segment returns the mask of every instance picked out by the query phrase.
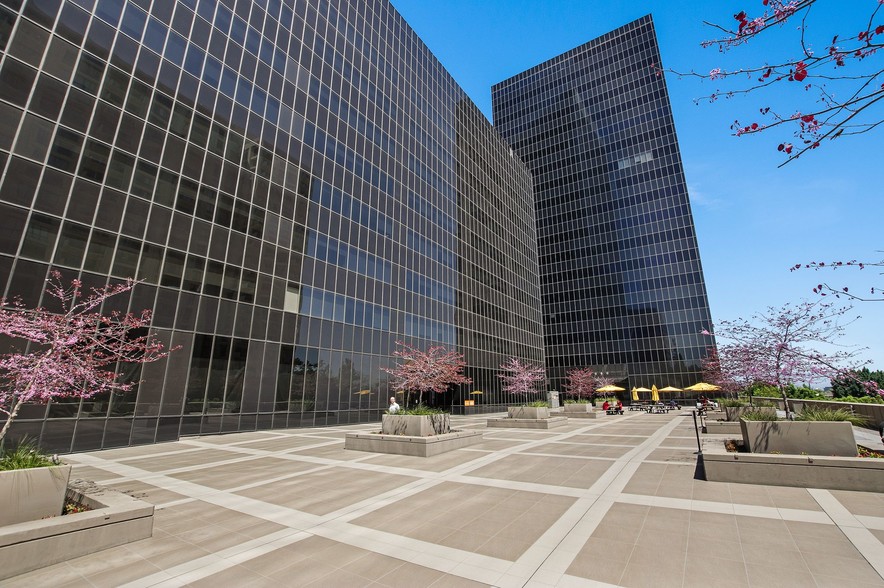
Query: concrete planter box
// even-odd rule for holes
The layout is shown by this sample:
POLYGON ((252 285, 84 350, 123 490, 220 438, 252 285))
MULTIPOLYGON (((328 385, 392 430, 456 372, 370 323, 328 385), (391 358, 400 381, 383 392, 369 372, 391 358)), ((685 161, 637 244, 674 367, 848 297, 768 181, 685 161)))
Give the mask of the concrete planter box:
POLYGON ((851 422, 803 421, 748 421, 741 418, 740 424, 744 444, 750 453, 765 453, 776 452, 784 454, 853 457, 857 457, 857 447, 851 422))
POLYGON ((386 434, 353 432, 346 434, 344 448, 351 450, 421 457, 429 457, 482 442, 483 436, 482 431, 452 431, 448 433, 422 436, 390 435, 386 434))
POLYGON ((547 407, 538 407, 516 406, 514 407, 508 407, 508 418, 515 419, 546 419, 550 418, 550 409, 547 407))
POLYGON ((717 421, 707 420, 703 432, 707 434, 715 434, 720 435, 724 434, 739 437, 741 434, 741 427, 739 422, 717 421))
POLYGON ((91 511, 8 525, 0 527, 0 580, 116 546, 151 537, 152 531, 154 506, 116 491, 77 481, 67 491, 67 498, 90 507, 91 511))
POLYGON ((561 413, 567 415, 567 418, 571 418, 594 419, 601 418, 606 414, 602 411, 594 410, 590 412, 571 412, 561 413))
POLYGON ((43 518, 61 515, 64 505, 65 494, 70 476, 71 465, 56 466, 5 471, 0 472, 0 502, 3 506, 0 510, 0 526, 43 519, 43 518))
POLYGON ((593 413, 593 406, 588 403, 576 403, 574 404, 564 404, 563 406, 564 412, 569 416, 573 414, 593 413))
POLYGON ((410 415, 388 414, 383 415, 381 433, 385 435, 397 435, 423 437, 446 434, 450 432, 450 413, 428 415, 410 415))
POLYGON ((706 438, 703 443, 703 450, 700 456, 707 481, 734 483, 873 492, 884 493, 884 460, 854 457, 837 457, 802 455, 785 455, 750 453, 732 453, 725 450, 723 440, 706 438))
MULTIPOLYGON (((555 417, 531 419, 532 418, 510 418, 488 419, 485 425, 490 428, 515 428, 538 429, 549 429, 565 425, 568 421, 568 417, 562 416, 555 416, 555 417)), ((586 413, 590 415, 596 413, 586 413)))
POLYGON ((722 407, 726 416, 726 420, 729 421, 735 422, 739 421, 743 414, 749 411, 758 411, 767 414, 776 415, 776 407, 757 407, 744 406, 740 407, 722 407))

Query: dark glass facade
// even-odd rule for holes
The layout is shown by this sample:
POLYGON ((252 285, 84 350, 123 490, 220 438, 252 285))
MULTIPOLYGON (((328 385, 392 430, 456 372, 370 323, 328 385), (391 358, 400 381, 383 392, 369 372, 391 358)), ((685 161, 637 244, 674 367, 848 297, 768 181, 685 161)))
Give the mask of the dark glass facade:
POLYGON ((533 172, 546 354, 552 388, 561 388, 566 372, 573 367, 591 367, 626 386, 684 386, 697 382, 699 365, 708 344, 699 333, 710 326, 710 314, 686 185, 664 77, 655 72, 661 61, 651 17, 646 16, 500 83, 492 91, 495 126, 533 172))
POLYGON ((376 420, 390 394, 382 368, 389 365, 396 339, 424 346, 439 343, 464 352, 474 384, 435 400, 459 406, 471 391, 482 390, 484 403, 504 402, 495 369, 508 355, 544 362, 531 175, 387 0, 69 0, 0 0, 0 292, 38 306, 50 267, 94 287, 133 276, 145 280, 128 297, 110 300, 105 311, 154 309, 153 331, 167 344, 182 347, 164 361, 122 371, 142 383, 130 394, 25 407, 12 429, 12 436, 31 435, 49 450, 64 452, 165 441, 187 435, 376 420))

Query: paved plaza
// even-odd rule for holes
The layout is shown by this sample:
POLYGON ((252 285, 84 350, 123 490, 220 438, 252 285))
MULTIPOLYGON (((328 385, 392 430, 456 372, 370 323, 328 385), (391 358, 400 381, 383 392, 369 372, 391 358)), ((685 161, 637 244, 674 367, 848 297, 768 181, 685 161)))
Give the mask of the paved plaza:
MULTIPOLYGON (((71 455, 64 458, 75 465, 73 477, 93 480, 157 505, 153 537, 22 575, 2 583, 7 587, 195 586, 200 587, 363 587, 570 586, 863 587, 884 586, 884 494, 718 483, 695 480, 696 442, 692 420, 687 412, 664 415, 634 414, 570 421, 555 430, 487 429, 482 444, 431 458, 404 457, 343 450, 345 432, 378 429, 379 424, 267 431, 185 439, 178 442, 71 455)), ((451 417, 454 429, 485 429, 485 417, 451 417)))

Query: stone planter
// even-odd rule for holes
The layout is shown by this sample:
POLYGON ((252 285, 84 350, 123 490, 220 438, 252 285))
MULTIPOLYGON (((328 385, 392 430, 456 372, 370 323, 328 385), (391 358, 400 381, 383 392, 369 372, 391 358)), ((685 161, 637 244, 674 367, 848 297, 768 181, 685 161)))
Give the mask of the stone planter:
POLYGON ((446 413, 428 415, 410 415, 388 414, 383 415, 381 434, 388 435, 397 435, 423 437, 446 434, 450 432, 450 414, 446 413))
POLYGON ((699 458, 702 463, 706 481, 749 484, 884 493, 884 460, 855 457, 833 457, 813 455, 790 455, 726 452, 723 440, 706 438, 703 442, 703 449, 699 458))
POLYGON ((67 499, 87 506, 94 510, 72 514, 0 526, 0 581, 20 574, 116 546, 152 537, 154 506, 113 490, 100 487, 88 482, 75 480, 67 490, 67 499))
POLYGON ((64 505, 65 494, 71 471, 71 465, 57 466, 6 471, 0 472, 0 500, 4 506, 0 510, 0 526, 43 519, 43 518, 61 515, 64 505))
POLYGON ((563 404, 564 413, 569 414, 573 413, 576 414, 585 413, 589 413, 593 412, 593 408, 591 404, 587 403, 575 403, 571 404, 563 404))
POLYGON ((430 457, 482 442, 483 436, 482 431, 469 430, 467 431, 452 431, 448 433, 423 436, 390 435, 375 433, 347 432, 345 439, 344 449, 351 450, 419 457, 430 457))
POLYGON ((723 407, 727 421, 738 422, 744 413, 751 410, 773 415, 776 415, 776 407, 761 407, 742 406, 738 407, 723 407))
POLYGON ((550 418, 550 409, 547 407, 538 407, 516 406, 514 407, 508 407, 508 418, 515 419, 546 419, 550 418))
POLYGON ((740 423, 743 440, 746 447, 751 453, 768 453, 775 452, 780 454, 857 457, 857 446, 851 423, 847 422, 812 421, 748 421, 741 418, 740 423))

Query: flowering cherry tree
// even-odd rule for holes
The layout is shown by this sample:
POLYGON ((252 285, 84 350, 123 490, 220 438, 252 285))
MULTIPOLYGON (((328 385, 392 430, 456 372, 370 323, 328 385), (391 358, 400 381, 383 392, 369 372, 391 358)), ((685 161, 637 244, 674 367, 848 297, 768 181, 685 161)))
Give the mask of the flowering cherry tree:
MULTIPOLYGON (((859 350, 848 350, 838 345, 838 341, 843 334, 844 325, 840 322, 849 311, 850 307, 838 307, 824 301, 787 304, 781 308, 769 308, 764 312, 753 315, 750 320, 742 319, 721 322, 715 332, 719 356, 726 359, 720 364, 725 376, 736 382, 761 382, 777 387, 786 402, 786 386, 791 383, 807 383, 820 379, 832 379, 844 375, 852 368, 859 350)), ((702 332, 707 335, 712 335, 707 331, 702 332)))
POLYGON ((444 393, 450 385, 465 384, 470 384, 472 379, 462 374, 466 364, 462 353, 451 351, 442 346, 432 346, 426 352, 400 341, 396 341, 399 348, 392 354, 403 361, 394 368, 381 368, 392 376, 390 384, 394 389, 400 389, 410 392, 415 391, 419 393, 419 403, 422 403, 424 392, 444 393))
POLYGON ((512 394, 524 396, 526 398, 531 394, 535 394, 540 391, 536 388, 537 383, 545 380, 545 370, 543 367, 524 363, 517 358, 511 357, 499 367, 505 373, 497 374, 503 382, 502 391, 512 394))
POLYGON ((52 312, 44 308, 26 309, 19 300, 0 300, 0 334, 24 343, 21 350, 15 350, 0 356, 0 413, 7 415, 0 435, 1 444, 23 404, 33 402, 44 403, 53 399, 66 397, 87 398, 103 392, 127 392, 136 383, 119 381, 114 369, 116 363, 146 363, 156 361, 169 355, 162 344, 149 334, 138 334, 150 324, 151 312, 145 309, 139 315, 114 312, 107 317, 98 312, 103 302, 111 297, 131 290, 137 282, 130 280, 122 284, 93 289, 88 295, 83 295, 81 281, 75 280, 65 287, 59 272, 53 270, 46 292, 60 304, 61 312, 52 312))
POLYGON ((567 372, 567 380, 564 386, 565 391, 569 394, 577 398, 591 398, 597 387, 598 378, 593 370, 588 368, 579 368, 573 369, 567 372))
POLYGON ((707 355, 701 361, 701 375, 702 381, 718 386, 723 393, 736 394, 753 382, 751 381, 740 381, 739 377, 749 371, 741 369, 738 362, 739 358, 733 354, 734 349, 724 348, 724 356, 714 345, 707 349, 707 355))
POLYGON ((713 101, 723 97, 769 92, 774 92, 804 106, 788 112, 779 112, 768 106, 761 106, 756 120, 734 122, 731 128, 736 136, 760 133, 773 129, 790 130, 791 138, 777 141, 777 149, 786 156, 785 164, 820 146, 823 141, 870 131, 882 123, 880 116, 873 114, 884 98, 884 70, 876 59, 884 43, 884 20, 881 9, 884 0, 855 0, 838 9, 856 11, 856 26, 840 34, 825 30, 827 23, 813 18, 813 8, 818 0, 755 0, 755 7, 737 12, 729 24, 704 23, 717 30, 718 37, 702 42, 703 47, 716 47, 722 54, 761 37, 792 34, 796 29, 798 37, 792 44, 782 43, 783 57, 771 57, 770 61, 732 69, 714 68, 709 73, 672 71, 678 75, 706 78, 719 83, 733 82, 737 87, 716 90, 703 98, 713 101), (811 32, 824 31, 825 37, 812 38, 811 32))

